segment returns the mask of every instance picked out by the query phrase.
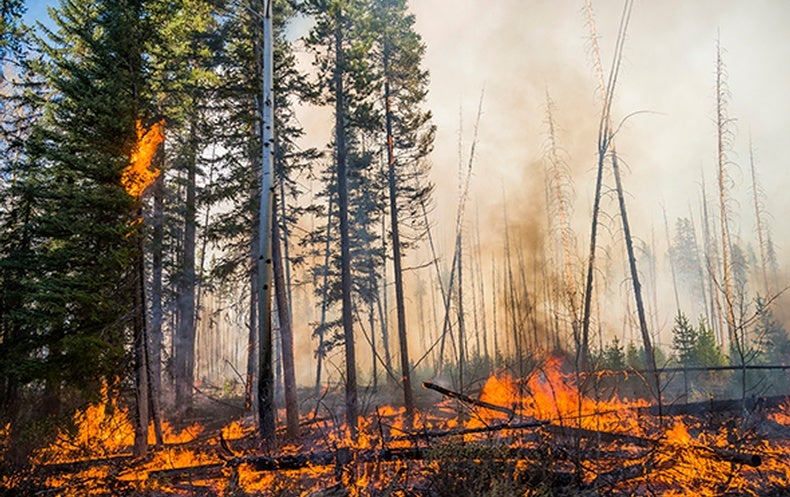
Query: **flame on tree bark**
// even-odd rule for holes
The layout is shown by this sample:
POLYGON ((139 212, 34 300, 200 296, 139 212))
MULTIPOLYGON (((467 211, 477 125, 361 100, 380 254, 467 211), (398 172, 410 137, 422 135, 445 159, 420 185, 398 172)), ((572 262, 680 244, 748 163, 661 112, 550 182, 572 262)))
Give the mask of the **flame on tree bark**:
POLYGON ((146 129, 141 122, 136 121, 137 141, 130 155, 130 164, 122 171, 121 183, 127 193, 137 201, 135 220, 140 226, 135 235, 137 239, 137 253, 133 262, 134 282, 133 311, 133 323, 136 400, 135 432, 133 452, 136 457, 144 457, 148 447, 147 436, 149 419, 153 413, 157 443, 161 443, 162 437, 161 425, 159 421, 158 392, 153 389, 155 383, 152 379, 149 363, 149 348, 146 317, 144 260, 143 256, 142 207, 141 198, 146 190, 156 179, 161 172, 157 169, 148 169, 157 150, 164 139, 163 122, 154 123, 150 129, 146 129))

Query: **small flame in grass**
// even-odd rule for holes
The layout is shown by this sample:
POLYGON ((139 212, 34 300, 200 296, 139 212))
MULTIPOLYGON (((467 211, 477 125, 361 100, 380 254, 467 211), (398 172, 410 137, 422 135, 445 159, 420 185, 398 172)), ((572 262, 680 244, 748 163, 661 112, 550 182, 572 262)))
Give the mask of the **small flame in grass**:
POLYGON ((672 428, 668 429, 666 433, 667 440, 672 443, 683 445, 688 445, 691 441, 691 437, 684 423, 676 421, 672 428))
POLYGON ((150 170, 150 165, 157 149, 164 139, 164 120, 154 123, 149 129, 145 129, 139 119, 136 124, 137 136, 137 141, 130 157, 130 164, 122 171, 121 183, 128 194, 135 198, 140 198, 145 190, 154 182, 160 173, 158 169, 150 170))

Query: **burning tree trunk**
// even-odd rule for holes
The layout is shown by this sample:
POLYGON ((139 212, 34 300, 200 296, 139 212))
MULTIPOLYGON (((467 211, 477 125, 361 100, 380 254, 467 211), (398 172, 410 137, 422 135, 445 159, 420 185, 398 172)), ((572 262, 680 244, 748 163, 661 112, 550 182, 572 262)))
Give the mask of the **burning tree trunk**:
MULTIPOLYGON (((147 436, 150 411, 149 399, 152 381, 149 373, 148 338, 146 318, 143 230, 141 225, 134 235, 137 239, 137 252, 133 265, 133 322, 136 407, 134 429, 135 434, 133 450, 135 457, 142 457, 147 453, 147 436)), ((142 196, 145 191, 155 180, 160 170, 150 170, 151 161, 163 139, 162 127, 163 123, 156 123, 149 129, 145 129, 138 120, 137 125, 137 142, 130 158, 130 165, 122 172, 121 183, 128 194, 136 199, 138 204, 134 217, 142 222, 142 196)), ((161 441, 161 426, 157 426, 157 440, 161 441)), ((154 418, 158 420, 158 412, 154 418)))
POLYGON ((148 447, 147 436, 149 416, 149 380, 147 346, 147 339, 145 311, 145 292, 143 260, 143 246, 142 233, 137 233, 139 238, 137 259, 134 264, 134 273, 135 288, 133 317, 134 335, 135 387, 136 407, 134 427, 134 442, 133 453, 135 457, 142 457, 146 455, 148 447))

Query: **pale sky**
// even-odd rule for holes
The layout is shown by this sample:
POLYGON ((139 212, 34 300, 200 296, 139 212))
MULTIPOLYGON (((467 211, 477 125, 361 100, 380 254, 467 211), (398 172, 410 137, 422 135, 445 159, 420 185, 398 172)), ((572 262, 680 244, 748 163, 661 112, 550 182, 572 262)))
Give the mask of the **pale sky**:
MULTIPOLYGON (((658 305, 664 316, 657 321, 668 326, 675 311, 670 292, 661 204, 665 205, 671 229, 677 216, 688 216, 690 206, 699 223, 700 176, 704 171, 710 200, 716 193, 715 62, 717 37, 721 39, 731 95, 728 114, 735 119, 736 134, 730 158, 739 166, 731 171, 735 179, 732 231, 756 246, 747 143, 751 132, 756 154, 758 175, 767 195, 768 221, 783 268, 788 264, 784 249, 790 246, 790 229, 783 217, 790 209, 787 138, 790 127, 790 29, 790 2, 729 0, 663 1, 635 1, 612 112, 615 122, 636 111, 651 111, 630 118, 618 136, 616 148, 630 168, 623 177, 633 235, 649 243, 655 231, 660 274, 666 275, 658 305)), ((502 246, 502 186, 508 198, 508 218, 522 225, 525 239, 545 224, 543 162, 545 138, 545 89, 549 90, 556 107, 557 138, 575 175, 574 225, 580 254, 587 252, 593 193, 596 137, 600 107, 583 0, 540 1, 534 0, 411 0, 411 8, 417 17, 417 28, 427 45, 425 64, 432 76, 429 103, 439 129, 433 161, 439 206, 453 206, 457 190, 459 108, 463 119, 464 154, 468 154, 479 93, 485 88, 472 198, 481 205, 481 228, 497 246, 502 246)), ((592 1, 605 72, 610 64, 623 1, 592 1)), ((438 213, 447 232, 452 230, 453 209, 438 213)), ((604 232, 601 243, 612 237, 604 232)))

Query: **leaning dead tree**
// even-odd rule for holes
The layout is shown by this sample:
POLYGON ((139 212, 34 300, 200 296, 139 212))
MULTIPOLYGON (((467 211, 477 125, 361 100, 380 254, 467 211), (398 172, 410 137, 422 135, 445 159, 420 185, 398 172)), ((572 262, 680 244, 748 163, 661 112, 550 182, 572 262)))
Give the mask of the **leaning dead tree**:
POLYGON ((615 130, 612 126, 611 113, 611 106, 620 66, 625 39, 633 2, 629 0, 625 1, 612 63, 606 85, 604 86, 602 63, 596 37, 594 20, 590 0, 586 0, 586 6, 593 47, 593 53, 602 101, 602 112, 599 125, 598 144, 598 168, 589 261, 585 297, 582 339, 580 355, 580 366, 586 368, 588 364, 589 346, 589 326, 595 252, 597 221, 601 191, 602 172, 606 156, 610 157, 623 229, 640 330, 648 368, 652 371, 652 387, 660 405, 660 385, 650 335, 648 329, 633 245, 623 191, 618 158, 614 141, 615 130))

